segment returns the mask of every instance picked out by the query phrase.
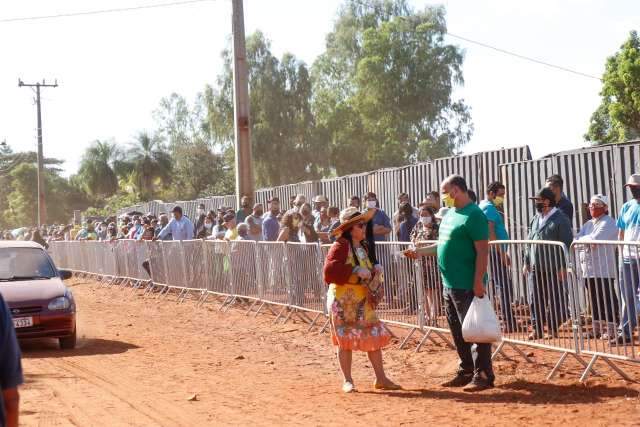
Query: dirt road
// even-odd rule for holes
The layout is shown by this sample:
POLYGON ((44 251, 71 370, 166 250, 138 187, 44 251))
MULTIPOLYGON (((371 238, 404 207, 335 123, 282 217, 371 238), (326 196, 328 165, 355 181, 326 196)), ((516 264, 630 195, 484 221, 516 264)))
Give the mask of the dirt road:
MULTIPOLYGON (((23 343, 26 383, 22 390, 21 416, 23 425, 186 426, 219 425, 418 425, 433 423, 445 425, 637 425, 640 412, 639 386, 618 380, 606 367, 598 365, 601 375, 584 386, 577 383, 578 369, 570 363, 555 382, 543 381, 554 358, 537 350, 532 355, 541 364, 533 365, 517 360, 500 360, 496 365, 498 380, 495 390, 473 395, 439 386, 456 367, 454 351, 431 344, 418 354, 411 349, 386 351, 385 359, 390 376, 405 386, 405 391, 382 393, 371 392, 372 373, 364 354, 354 357, 354 377, 359 393, 344 395, 338 390, 341 384, 328 336, 306 332, 307 326, 299 324, 274 325, 271 315, 247 316, 237 309, 221 314, 213 304, 197 311, 191 303, 177 305, 173 302, 122 298, 123 291, 99 289, 86 281, 76 280, 71 282, 79 307, 79 331, 82 338, 78 350, 60 352, 53 341, 23 343)), ((640 370, 632 373, 640 379, 640 370)))

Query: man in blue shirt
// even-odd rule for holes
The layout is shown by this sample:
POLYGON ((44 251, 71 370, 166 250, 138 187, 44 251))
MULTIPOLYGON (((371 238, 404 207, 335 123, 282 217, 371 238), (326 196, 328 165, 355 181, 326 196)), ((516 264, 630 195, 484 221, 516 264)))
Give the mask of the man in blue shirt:
MULTIPOLYGON (((512 332, 516 330, 516 326, 512 309, 512 283, 509 268, 511 264, 508 253, 505 248, 499 245, 490 245, 490 273, 497 294, 500 300, 500 307, 506 326, 506 332, 512 332)), ((504 203, 504 198, 506 191, 505 186, 500 182, 495 181, 489 184, 486 193, 486 198, 480 202, 479 206, 487 218, 489 227, 489 241, 504 240, 509 240, 504 221, 503 214, 497 210, 502 207, 504 203)))
POLYGON ((2 390, 2 398, 0 401, 0 426, 18 426, 19 400, 18 386, 23 383, 23 376, 22 372, 20 351, 16 337, 12 318, 8 307, 0 293, 0 387, 2 390))
POLYGON ((368 209, 378 208, 371 222, 373 226, 374 237, 375 241, 386 241, 388 236, 392 230, 391 221, 385 212, 381 209, 379 209, 379 203, 376 194, 372 192, 368 192, 365 197, 367 210, 368 209))
POLYGON ((169 222, 159 233, 156 239, 163 240, 170 232, 173 240, 194 240, 194 228, 192 223, 187 217, 183 215, 181 206, 175 206, 172 211, 174 217, 169 222))
POLYGON ((262 229, 263 240, 273 242, 277 240, 280 228, 279 222, 277 218, 280 212, 280 203, 279 198, 275 197, 268 201, 269 205, 269 212, 263 216, 262 229))
MULTIPOLYGON (((619 326, 618 336, 611 341, 612 344, 627 344, 632 342, 633 330, 637 327, 638 300, 637 293, 640 280, 638 269, 640 265, 640 248, 631 244, 625 244, 623 248, 622 276, 619 283, 622 302, 621 315, 621 322, 619 326)), ((631 243, 640 241, 640 175, 632 174, 624 187, 628 187, 632 195, 633 199, 625 203, 621 209, 617 222, 618 230, 618 240, 631 243)))

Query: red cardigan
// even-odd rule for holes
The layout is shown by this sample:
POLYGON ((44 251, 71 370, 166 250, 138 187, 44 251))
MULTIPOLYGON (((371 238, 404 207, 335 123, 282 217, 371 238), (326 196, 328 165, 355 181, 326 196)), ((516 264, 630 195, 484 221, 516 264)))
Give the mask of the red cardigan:
POLYGON ((348 283, 350 278, 353 273, 354 266, 347 262, 350 250, 350 242, 344 238, 339 238, 331 247, 325 261, 323 271, 324 281, 328 284, 332 283, 339 284, 343 284, 348 283))

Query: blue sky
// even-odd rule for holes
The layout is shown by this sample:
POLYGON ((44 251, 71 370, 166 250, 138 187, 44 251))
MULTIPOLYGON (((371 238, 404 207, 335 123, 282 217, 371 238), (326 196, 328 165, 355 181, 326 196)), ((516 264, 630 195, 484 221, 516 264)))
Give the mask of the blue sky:
MULTIPOLYGON (((220 52, 226 45, 231 32, 229 0, 214 0, 204 3, 121 13, 25 22, 0 23, 1 54, 0 79, 0 141, 5 140, 16 150, 36 149, 35 108, 30 90, 16 87, 19 76, 25 81, 57 78, 61 87, 43 91, 43 118, 45 155, 65 159, 66 174, 76 172, 83 149, 94 139, 115 138, 117 142, 128 143, 139 130, 153 128, 152 112, 161 98, 175 91, 191 99, 208 83, 213 83, 221 68, 220 52)), ((544 67, 455 39, 448 39, 465 50, 464 75, 466 84, 454 92, 471 106, 475 132, 465 152, 528 144, 536 157, 549 153, 581 146, 590 115, 599 103, 599 81, 544 67)), ((639 30, 640 2, 631 0, 606 1, 602 0, 450 0, 439 2, 412 0, 418 9, 430 4, 444 4, 451 33, 596 76, 602 75, 606 57, 614 53, 634 28, 639 30)), ((323 51, 326 34, 331 30, 341 0, 244 0, 247 33, 260 28, 271 40, 274 53, 292 52, 310 64, 323 51)), ((167 1, 145 1, 13 0, 0 2, 0 19, 162 3, 167 1)))

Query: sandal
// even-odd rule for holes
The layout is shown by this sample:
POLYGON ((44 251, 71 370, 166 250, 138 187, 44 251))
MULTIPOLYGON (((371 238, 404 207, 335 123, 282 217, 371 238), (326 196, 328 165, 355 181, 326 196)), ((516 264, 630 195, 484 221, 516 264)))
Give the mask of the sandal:
POLYGON ((400 390, 403 388, 399 385, 394 383, 390 380, 387 379, 386 381, 387 382, 379 383, 375 380, 373 385, 375 390, 384 390, 391 391, 396 390, 400 390))

